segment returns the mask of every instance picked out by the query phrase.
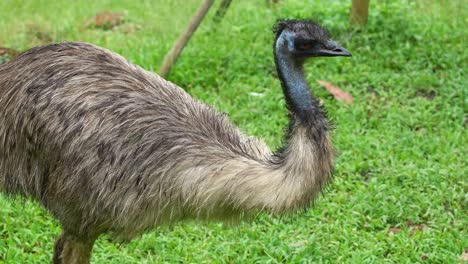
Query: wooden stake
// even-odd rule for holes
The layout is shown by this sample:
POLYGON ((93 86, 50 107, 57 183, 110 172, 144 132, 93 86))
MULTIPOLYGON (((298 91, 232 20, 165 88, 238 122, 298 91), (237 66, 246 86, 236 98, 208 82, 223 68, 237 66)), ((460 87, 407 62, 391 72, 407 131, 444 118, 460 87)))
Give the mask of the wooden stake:
POLYGON ((159 75, 164 78, 167 76, 170 70, 177 60, 181 53, 183 49, 186 45, 195 31, 196 30, 214 2, 214 0, 204 0, 196 12, 192 17, 189 24, 185 30, 178 39, 172 48, 167 54, 159 71, 159 75))
POLYGON ((349 19, 350 23, 354 25, 363 25, 367 23, 368 16, 368 12, 369 4, 370 0, 352 0, 352 4, 351 11, 349 19))
POLYGON ((222 0, 222 1, 216 12, 214 16, 214 22, 219 23, 222 19, 226 13, 232 1, 233 0, 222 0))

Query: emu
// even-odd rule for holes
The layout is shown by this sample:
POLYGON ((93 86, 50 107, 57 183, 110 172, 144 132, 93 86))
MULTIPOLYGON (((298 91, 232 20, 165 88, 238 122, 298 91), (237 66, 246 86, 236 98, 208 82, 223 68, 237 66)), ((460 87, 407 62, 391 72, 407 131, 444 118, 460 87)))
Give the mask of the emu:
POLYGON ((89 263, 94 242, 102 233, 110 233, 120 239, 128 240, 149 229, 187 219, 235 221, 261 211, 280 214, 307 208, 331 177, 334 154, 330 138, 330 126, 325 112, 317 99, 311 96, 303 71, 303 63, 307 58, 322 56, 352 56, 348 51, 331 40, 326 30, 314 22, 306 20, 279 20, 275 26, 274 57, 290 117, 285 146, 274 153, 260 140, 243 134, 225 115, 191 97, 181 88, 105 49, 89 44, 77 42, 54 44, 32 48, 7 63, 0 65, 0 189, 10 197, 19 195, 39 201, 60 221, 62 231, 55 243, 53 263, 89 263))

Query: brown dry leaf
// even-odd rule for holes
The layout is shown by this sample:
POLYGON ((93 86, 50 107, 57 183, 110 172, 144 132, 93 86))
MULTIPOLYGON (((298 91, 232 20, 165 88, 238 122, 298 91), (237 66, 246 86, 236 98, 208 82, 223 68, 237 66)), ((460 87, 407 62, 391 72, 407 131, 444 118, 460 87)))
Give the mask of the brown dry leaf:
POLYGON ((20 54, 22 52, 15 50, 9 48, 1 47, 0 48, 0 64, 7 62, 7 61, 12 59, 20 54))
POLYGON ((354 103, 353 102, 353 96, 347 92, 346 92, 331 84, 325 81, 319 80, 317 80, 318 83, 326 88, 329 93, 335 97, 338 101, 350 104, 354 103))
POLYGON ((426 260, 428 257, 428 255, 425 255, 425 254, 421 256, 421 260, 426 260))
POLYGON ((8 54, 8 48, 2 47, 0 47, 0 56, 4 56, 4 55, 8 54))
POLYGON ((111 12, 107 11, 103 11, 98 13, 93 17, 89 19, 84 23, 83 28, 87 28, 91 27, 105 29, 103 30, 108 30, 120 25, 124 22, 124 14, 122 13, 111 12))
POLYGON ((10 57, 11 58, 12 58, 20 54, 20 51, 19 51, 12 49, 4 47, 0 47, 0 56, 4 56, 6 55, 10 57))
POLYGON ((413 226, 409 233, 411 234, 409 235, 414 235, 412 234, 416 233, 416 231, 422 231, 428 228, 428 226, 424 224, 419 224, 421 225, 417 225, 413 226))
POLYGON ((391 233, 396 234, 402 231, 400 230, 402 229, 395 227, 393 227, 389 229, 388 232, 391 233))

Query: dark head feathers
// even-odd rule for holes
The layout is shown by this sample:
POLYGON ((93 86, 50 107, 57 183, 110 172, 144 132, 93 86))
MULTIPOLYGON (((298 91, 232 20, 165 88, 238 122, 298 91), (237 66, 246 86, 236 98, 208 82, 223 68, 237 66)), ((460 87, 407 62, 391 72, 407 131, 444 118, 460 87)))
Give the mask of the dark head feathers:
POLYGON ((327 40, 330 38, 327 30, 319 24, 311 20, 303 19, 278 19, 276 24, 273 27, 273 33, 275 33, 275 38, 278 38, 282 32, 286 29, 293 32, 300 33, 300 32, 305 33, 317 40, 327 40))

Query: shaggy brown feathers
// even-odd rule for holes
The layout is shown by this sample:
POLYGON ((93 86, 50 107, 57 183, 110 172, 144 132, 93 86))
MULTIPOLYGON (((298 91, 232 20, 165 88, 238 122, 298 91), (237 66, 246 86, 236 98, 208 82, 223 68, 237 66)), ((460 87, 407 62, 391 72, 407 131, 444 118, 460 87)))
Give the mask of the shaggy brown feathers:
MULTIPOLYGON (((228 219, 263 211, 280 213, 307 207, 324 185, 330 180, 333 153, 327 129, 316 139, 310 136, 317 128, 307 122, 292 119, 288 145, 279 155, 274 155, 262 141, 242 134, 225 115, 191 97, 179 87, 129 62, 119 55, 90 44, 75 42, 48 45, 31 49, 11 61, 0 66, 0 188, 9 195, 21 194, 39 201, 59 220, 64 232, 57 241, 54 260, 81 263, 88 262, 93 241, 103 232, 113 232, 118 238, 129 239, 152 227, 185 219, 228 219)), ((327 123, 324 116, 315 121, 327 123)))

